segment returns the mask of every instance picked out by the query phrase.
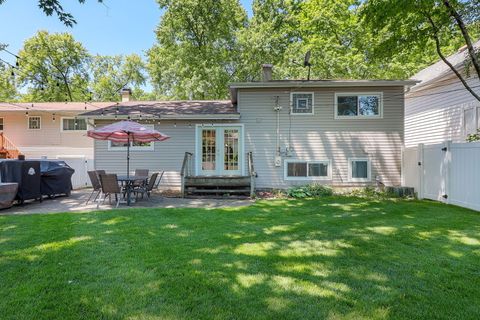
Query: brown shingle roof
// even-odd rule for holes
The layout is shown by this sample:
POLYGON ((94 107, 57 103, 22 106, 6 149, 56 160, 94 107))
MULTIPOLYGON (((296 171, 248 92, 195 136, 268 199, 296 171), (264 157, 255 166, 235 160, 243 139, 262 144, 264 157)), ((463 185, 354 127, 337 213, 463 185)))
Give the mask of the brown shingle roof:
POLYGON ((205 101, 137 101, 122 102, 99 109, 80 114, 84 117, 112 117, 116 116, 120 117, 144 115, 144 116, 169 117, 207 116, 212 116, 227 115, 235 116, 239 115, 235 107, 230 100, 225 100, 205 101))
POLYGON ((96 102, 92 103, 78 102, 45 102, 23 103, 14 103, 0 102, 0 111, 23 111, 27 110, 38 111, 57 111, 55 112, 64 111, 86 111, 95 110, 111 105, 116 104, 112 102, 96 102))

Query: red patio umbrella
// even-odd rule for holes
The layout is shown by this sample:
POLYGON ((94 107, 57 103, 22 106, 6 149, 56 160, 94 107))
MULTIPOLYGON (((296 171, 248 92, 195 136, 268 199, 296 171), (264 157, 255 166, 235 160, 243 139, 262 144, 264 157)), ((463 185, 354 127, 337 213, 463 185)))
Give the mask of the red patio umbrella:
POLYGON ((143 143, 159 141, 163 141, 170 138, 170 137, 156 130, 148 128, 134 121, 129 120, 127 121, 121 121, 99 128, 87 131, 87 136, 99 140, 108 140, 121 143, 127 143, 127 176, 128 178, 130 169, 129 165, 130 157, 130 142, 141 142, 143 143))

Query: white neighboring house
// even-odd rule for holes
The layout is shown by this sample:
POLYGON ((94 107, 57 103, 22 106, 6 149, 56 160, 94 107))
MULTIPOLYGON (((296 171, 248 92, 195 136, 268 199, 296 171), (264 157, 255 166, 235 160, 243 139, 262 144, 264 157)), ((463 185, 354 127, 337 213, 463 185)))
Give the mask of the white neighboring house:
MULTIPOLYGON (((456 142, 465 142, 468 134, 475 133, 480 126, 480 102, 468 92, 450 68, 441 60, 415 74, 412 78, 421 82, 410 88, 405 98, 405 147, 411 147, 420 144, 434 144, 449 140, 456 142)), ((457 52, 447 58, 465 78, 467 82, 476 93, 480 94, 480 81, 473 68, 468 76, 465 67, 465 61, 468 56, 468 50, 464 46, 457 52)), ((474 44, 475 48, 480 48, 480 40, 474 44)))

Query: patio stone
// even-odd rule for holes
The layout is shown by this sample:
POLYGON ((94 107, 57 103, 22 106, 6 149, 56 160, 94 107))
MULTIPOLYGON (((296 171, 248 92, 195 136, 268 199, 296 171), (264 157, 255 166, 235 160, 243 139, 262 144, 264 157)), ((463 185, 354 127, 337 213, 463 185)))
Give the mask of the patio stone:
MULTIPOLYGON (((14 205, 12 208, 0 210, 0 215, 27 214, 40 214, 70 212, 85 212, 101 210, 112 210, 115 206, 115 202, 112 197, 112 205, 109 205, 108 198, 102 206, 101 204, 98 210, 96 207, 96 202, 89 202, 87 206, 85 203, 92 189, 82 189, 73 191, 70 197, 61 196, 50 199, 46 198, 40 203, 39 201, 27 202, 22 205, 14 205)), ((213 208, 232 207, 247 206, 253 204, 255 200, 245 199, 223 199, 201 198, 187 198, 171 197, 168 193, 166 197, 159 193, 152 193, 150 200, 146 199, 141 199, 128 208, 125 204, 121 204, 118 209, 145 208, 213 208)))

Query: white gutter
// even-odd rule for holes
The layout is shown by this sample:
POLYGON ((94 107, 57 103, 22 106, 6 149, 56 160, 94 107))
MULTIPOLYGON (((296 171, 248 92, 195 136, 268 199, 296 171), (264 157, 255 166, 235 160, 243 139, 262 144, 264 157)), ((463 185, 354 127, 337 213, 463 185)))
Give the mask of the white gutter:
POLYGON ((368 87, 391 86, 412 86, 420 82, 416 80, 327 80, 323 81, 279 81, 259 82, 231 83, 229 87, 233 89, 246 88, 292 88, 305 87, 311 88, 320 87, 368 87))
MULTIPOLYGON (((149 119, 162 120, 236 120, 240 119, 240 114, 222 114, 214 115, 210 114, 204 115, 158 115, 142 114, 142 119, 145 120, 149 119)), ((100 120, 105 119, 105 120, 126 119, 130 118, 135 120, 139 119, 139 114, 134 114, 130 115, 117 115, 115 118, 115 115, 103 115, 105 116, 97 115, 78 115, 77 118, 84 118, 100 120)))

